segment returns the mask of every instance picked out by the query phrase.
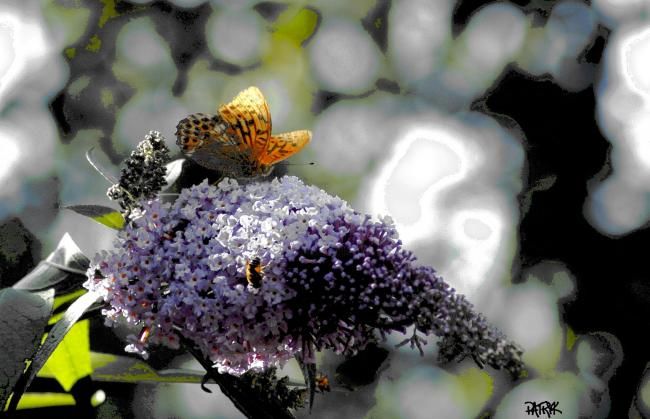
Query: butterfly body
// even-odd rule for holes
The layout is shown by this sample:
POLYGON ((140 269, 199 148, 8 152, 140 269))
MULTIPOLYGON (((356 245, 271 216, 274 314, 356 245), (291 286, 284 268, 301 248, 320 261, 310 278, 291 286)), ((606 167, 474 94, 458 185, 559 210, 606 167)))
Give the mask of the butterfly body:
POLYGON ((252 287, 257 289, 261 287, 261 283, 263 278, 262 274, 263 274, 260 258, 255 258, 252 260, 247 262, 245 272, 246 270, 246 277, 248 282, 252 287))
POLYGON ((176 132, 178 144, 184 154, 200 165, 213 170, 217 170, 228 176, 236 178, 251 178, 270 175, 274 165, 300 151, 311 140, 311 132, 304 130, 275 135, 271 135, 271 118, 268 105, 259 89, 255 87, 250 87, 237 95, 233 101, 220 107, 216 115, 209 115, 201 113, 192 114, 178 123, 176 132))

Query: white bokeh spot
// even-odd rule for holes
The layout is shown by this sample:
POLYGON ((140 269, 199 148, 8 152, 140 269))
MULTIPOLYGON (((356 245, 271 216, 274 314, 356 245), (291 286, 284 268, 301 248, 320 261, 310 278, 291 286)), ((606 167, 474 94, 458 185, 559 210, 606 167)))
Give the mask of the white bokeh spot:
POLYGON ((0 184, 4 185, 4 187, 0 188, 0 197, 4 194, 8 194, 13 192, 13 188, 7 188, 7 185, 11 185, 11 173, 20 156, 20 151, 14 136, 3 130, 3 129, 0 125, 0 184))
POLYGON ((604 75, 597 90, 597 118, 603 134, 612 143, 611 164, 612 170, 606 179, 597 178, 589 184, 590 188, 585 207, 585 216, 592 225, 604 234, 617 236, 629 233, 645 225, 650 219, 650 206, 648 202, 650 195, 650 77, 647 70, 650 65, 650 27, 646 24, 637 24, 619 28, 611 38, 604 55, 604 75))
POLYGON ((650 66, 650 27, 645 27, 636 34, 632 34, 621 42, 619 59, 621 64, 621 73, 622 79, 630 89, 642 96, 647 100, 650 96, 650 66))
POLYGON ((29 67, 37 68, 39 63, 43 61, 49 50, 42 27, 34 17, 27 13, 23 13, 0 5, 0 44, 1 50, 0 57, 0 107, 4 106, 11 89, 19 84, 20 79, 30 74, 29 67))
POLYGON ((335 20, 324 23, 318 31, 314 39, 310 44, 309 54, 314 74, 325 89, 348 93, 360 93, 374 85, 379 69, 379 56, 380 52, 367 33, 357 24, 343 20, 335 20))
POLYGON ((239 65, 250 65, 259 59, 264 43, 261 17, 251 11, 241 10, 225 10, 217 13, 213 13, 206 25, 206 38, 208 42, 208 47, 214 56, 227 62, 239 65))
POLYGON ((436 201, 445 190, 464 179, 468 168, 468 156, 461 142, 448 131, 441 127, 439 128, 416 128, 406 133, 403 138, 397 141, 390 158, 383 166, 378 175, 371 192, 370 205, 374 213, 390 214, 394 218, 402 239, 406 244, 436 233, 439 225, 435 211, 436 201), (410 199, 415 195, 420 197, 415 207, 410 199), (431 169, 423 172, 424 167, 431 169))
POLYGON ((512 260, 514 256, 512 243, 516 240, 516 222, 518 211, 515 198, 521 185, 511 180, 521 169, 523 162, 523 152, 519 143, 514 141, 512 136, 491 118, 475 113, 468 113, 455 118, 431 114, 424 114, 396 121, 395 124, 413 127, 396 135, 394 146, 386 150, 384 157, 368 182, 362 206, 367 212, 378 215, 390 215, 394 220, 401 239, 418 257, 421 263, 434 266, 449 283, 461 293, 470 296, 481 287, 509 278, 512 260))
POLYGON ((442 60, 447 49, 451 36, 451 20, 452 2, 448 0, 404 0, 394 3, 391 7, 389 18, 388 49, 389 55, 401 79, 407 82, 419 80, 430 75, 442 60))

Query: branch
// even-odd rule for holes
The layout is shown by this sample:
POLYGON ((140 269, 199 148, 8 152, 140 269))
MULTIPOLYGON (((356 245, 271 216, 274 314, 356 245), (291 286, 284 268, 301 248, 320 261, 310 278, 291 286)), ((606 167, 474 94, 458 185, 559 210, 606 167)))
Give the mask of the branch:
POLYGON ((248 419, 295 419, 294 415, 287 409, 276 402, 263 397, 240 378, 232 375, 219 373, 197 348, 193 343, 179 333, 181 342, 193 357, 194 356, 206 371, 208 376, 218 384, 223 394, 227 396, 233 403, 237 409, 241 411, 248 419))

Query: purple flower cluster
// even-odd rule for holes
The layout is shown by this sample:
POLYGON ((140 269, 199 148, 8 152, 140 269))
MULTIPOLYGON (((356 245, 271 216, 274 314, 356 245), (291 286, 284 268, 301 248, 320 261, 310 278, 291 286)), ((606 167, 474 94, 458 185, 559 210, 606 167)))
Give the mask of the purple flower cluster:
MULTIPOLYGON (((179 333, 195 343, 220 371, 238 375, 249 370, 261 371, 297 355, 311 361, 312 349, 330 349, 340 353, 353 353, 383 334, 414 325, 416 332, 440 335, 454 356, 471 355, 479 362, 518 373, 521 369, 520 350, 486 322, 462 296, 458 295, 429 268, 416 265, 414 256, 403 248, 389 219, 376 221, 351 209, 347 203, 293 177, 285 177, 271 182, 240 185, 234 180, 224 180, 216 188, 206 182, 183 191, 174 204, 163 204, 158 199, 142 203, 142 212, 120 234, 114 250, 99 255, 90 270, 86 288, 101 292, 110 306, 105 313, 109 321, 124 317, 131 323, 144 327, 148 337, 133 338, 129 350, 144 352, 149 345, 161 343, 171 347, 178 347, 179 333), (262 268, 262 280, 259 288, 246 283, 247 263, 258 258, 262 268)), ((410 342, 419 346, 422 338, 414 334, 410 342)))

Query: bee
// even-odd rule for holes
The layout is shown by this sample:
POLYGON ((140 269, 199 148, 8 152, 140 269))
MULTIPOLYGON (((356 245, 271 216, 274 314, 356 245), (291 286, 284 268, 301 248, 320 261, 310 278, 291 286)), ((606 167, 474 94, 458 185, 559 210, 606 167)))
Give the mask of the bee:
POLYGON ((151 331, 151 328, 147 326, 146 326, 142 328, 138 336, 138 340, 139 342, 145 344, 148 339, 150 335, 151 331))
POLYGON ((248 282, 253 288, 258 289, 261 287, 261 283, 263 278, 263 270, 260 259, 256 257, 252 260, 246 262, 246 268, 245 270, 246 274, 246 278, 248 282))

